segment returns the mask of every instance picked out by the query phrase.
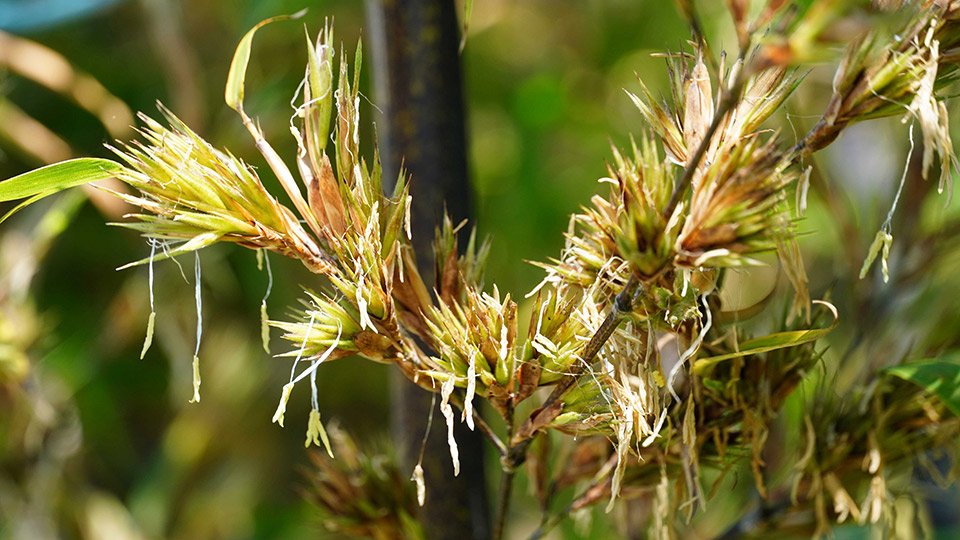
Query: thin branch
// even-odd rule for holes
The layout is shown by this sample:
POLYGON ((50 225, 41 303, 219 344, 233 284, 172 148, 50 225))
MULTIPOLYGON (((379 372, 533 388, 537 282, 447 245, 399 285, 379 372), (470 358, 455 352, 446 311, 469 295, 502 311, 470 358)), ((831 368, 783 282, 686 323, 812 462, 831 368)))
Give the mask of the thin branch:
MULTIPOLYGON (((483 418, 477 409, 474 409, 472 415, 474 424, 478 431, 486 437, 494 446, 502 457, 507 455, 508 450, 506 445, 496 434, 492 428, 483 418)), ((450 402, 462 412, 465 410, 463 397, 455 393, 450 396, 450 402)))
POLYGON ((474 410, 473 415, 474 424, 479 431, 493 444, 497 451, 501 456, 505 456, 508 450, 506 444, 496 435, 491 427, 481 416, 478 411, 474 410))
MULTIPOLYGON (((502 540, 505 528, 506 518, 509 508, 513 490, 513 483, 515 476, 515 469, 504 466, 502 470, 502 474, 500 484, 498 505, 495 516, 493 531, 492 540, 502 540)), ((506 420, 508 442, 513 437, 514 431, 514 417, 515 409, 512 400, 507 402, 506 420)), ((501 454, 501 459, 506 461, 509 451, 506 447, 501 454)))
MULTIPOLYGON (((631 275, 623 290, 616 296, 610 311, 586 347, 582 356, 582 362, 574 365, 571 371, 564 376, 557 384, 539 410, 547 410, 553 405, 574 385, 602 348, 628 313, 632 311, 636 298, 644 288, 635 275, 631 275)), ((505 470, 513 470, 524 462, 526 457, 526 451, 535 436, 535 431, 519 441, 511 441, 511 445, 503 463, 505 470)), ((536 417, 535 413, 526 422, 532 421, 536 417)))
POLYGON ((501 540, 505 529, 506 517, 508 511, 513 489, 515 469, 503 470, 500 484, 498 506, 496 512, 493 531, 492 540, 501 540))
POLYGON ((711 143, 712 139, 723 122, 727 114, 737 103, 746 81, 746 66, 742 66, 733 84, 723 96, 716 109, 713 118, 698 147, 685 168, 683 175, 676 185, 664 213, 664 217, 669 220, 683 196, 689 187, 696 172, 711 143))
POLYGON ((706 60, 710 70, 716 76, 720 76, 720 70, 715 56, 706 37, 703 23, 695 4, 693 0, 675 0, 678 10, 687 23, 690 28, 693 40, 702 51, 703 56, 706 60))

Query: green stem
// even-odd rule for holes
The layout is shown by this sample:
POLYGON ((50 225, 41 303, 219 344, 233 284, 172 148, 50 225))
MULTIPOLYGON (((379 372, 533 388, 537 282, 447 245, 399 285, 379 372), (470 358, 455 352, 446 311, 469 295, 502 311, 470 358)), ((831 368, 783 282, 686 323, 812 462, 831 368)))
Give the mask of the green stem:
POLYGON ((499 498, 494 525, 492 539, 495 540, 502 540, 505 528, 506 518, 508 511, 513 489, 513 482, 515 475, 515 469, 504 470, 501 477, 499 493, 499 498))
MULTIPOLYGON (((503 468, 500 483, 498 506, 496 511, 492 534, 492 540, 502 540, 505 528, 506 518, 512 496, 513 486, 513 482, 515 475, 515 468, 506 466, 505 460, 507 460, 509 455, 509 449, 505 448, 501 455, 501 459, 503 463, 503 468)), ((511 401, 507 406, 506 416, 507 436, 508 441, 512 438, 514 430, 514 414, 515 410, 511 401)))

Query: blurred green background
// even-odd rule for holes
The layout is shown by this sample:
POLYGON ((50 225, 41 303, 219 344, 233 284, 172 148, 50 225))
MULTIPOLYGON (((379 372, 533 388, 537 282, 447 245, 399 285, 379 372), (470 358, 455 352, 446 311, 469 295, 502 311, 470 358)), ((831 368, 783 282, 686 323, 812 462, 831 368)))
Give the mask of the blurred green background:
MULTIPOLYGON (((27 352, 28 366, 0 381, 0 538, 312 538, 324 535, 315 514, 299 494, 309 462, 302 445, 309 407, 307 392, 294 392, 284 430, 270 422, 290 366, 288 361, 269 357, 259 347, 259 305, 267 284, 250 251, 222 246, 203 251, 204 337, 202 347, 202 402, 188 405, 195 320, 192 286, 171 261, 156 265, 157 337, 145 359, 138 359, 149 310, 146 267, 116 273, 116 267, 148 255, 147 244, 130 231, 108 227, 100 210, 70 195, 30 209, 0 229, 2 272, 0 343, 27 352), (52 209, 68 219, 25 289, 41 249, 28 247, 44 215, 52 209)), ((539 281, 543 273, 525 262, 558 255, 569 216, 599 191, 611 143, 623 147, 644 126, 623 90, 637 90, 637 76, 656 92, 667 92, 665 62, 650 53, 683 49, 690 34, 671 2, 656 0, 476 0, 463 57, 471 166, 477 228, 494 239, 487 281, 520 297, 539 281)), ((293 0, 199 1, 129 0, 81 10, 75 2, 0 0, 0 26, 61 53, 74 68, 89 73, 133 110, 154 114, 159 99, 209 140, 264 168, 236 115, 223 104, 223 85, 236 42, 248 28, 266 17, 311 7, 302 22, 313 33, 333 16, 338 39, 351 51, 365 25, 362 2, 354 0, 307 2, 293 0), (27 4, 45 4, 48 8, 29 12, 27 4)), ((848 145, 823 156, 824 168, 849 176, 856 225, 853 237, 837 234, 816 202, 801 227, 815 295, 838 284, 838 252, 862 252, 886 211, 905 155, 905 129, 890 121, 845 138, 848 145), (855 160, 857 145, 883 149, 881 160, 855 160)), ((305 53, 301 23, 284 23, 258 33, 247 83, 247 109, 261 119, 269 139, 288 158, 294 150, 287 128, 291 98, 302 75, 305 53)), ((339 422, 362 442, 386 438, 387 367, 348 359, 323 367, 318 381, 323 420, 339 422)), ((0 74, 0 101, 11 103, 61 137, 77 155, 108 156, 102 145, 112 138, 93 115, 12 71, 0 74)), ((268 304, 273 318, 284 317, 313 278, 296 263, 271 257, 276 282, 268 304)), ((810 115, 826 100, 831 73, 814 71, 808 77, 813 88, 794 100, 797 114, 779 126, 789 138, 815 121, 810 115)), ((0 147, 0 179, 42 164, 17 146, 15 132, 0 147)), ((734 45, 721 2, 700 2, 714 46, 734 45)), ((940 342, 956 341, 957 306, 931 297, 932 321, 949 321, 940 342)), ((366 58, 363 110, 370 142, 377 117, 366 58)), ((612 534, 602 512, 597 512, 592 535, 600 539, 612 534)), ((934 228, 952 211, 938 202, 928 205, 934 228)), ((531 505, 530 516, 517 512, 518 532, 537 521, 531 505)), ((841 344, 854 338, 848 327, 834 338, 841 344)), ((954 283, 956 276, 942 273, 940 283, 954 283)))

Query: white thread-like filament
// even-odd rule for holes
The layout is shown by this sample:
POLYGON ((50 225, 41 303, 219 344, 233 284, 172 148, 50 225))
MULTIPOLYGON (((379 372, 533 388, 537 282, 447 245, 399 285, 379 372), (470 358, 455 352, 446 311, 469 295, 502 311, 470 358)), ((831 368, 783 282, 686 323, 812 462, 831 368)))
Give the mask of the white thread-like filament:
POLYGON ((697 336, 691 344, 683 353, 678 360, 669 373, 667 387, 671 396, 679 402, 680 398, 673 388, 673 383, 677 375, 684 364, 699 348, 706 334, 710 329, 712 325, 712 314, 707 302, 707 295, 702 295, 701 301, 706 313, 706 322, 697 336))
POLYGON ((201 283, 201 269, 199 252, 195 252, 195 297, 197 317, 196 340, 195 349, 193 359, 193 381, 194 393, 191 402, 195 403, 200 401, 200 395, 199 391, 201 383, 199 368, 199 352, 202 334, 202 306, 201 283))
POLYGON ((268 255, 264 249, 257 252, 262 255, 263 260, 265 264, 268 280, 267 287, 261 303, 261 339, 263 348, 266 353, 270 355, 269 339, 270 341, 267 307, 267 301, 271 293, 273 285, 273 276, 268 255))
POLYGON ((156 314, 155 309, 154 280, 154 263, 158 241, 151 238, 148 242, 151 248, 148 269, 148 282, 149 294, 150 314, 149 314, 145 338, 140 355, 140 359, 144 358, 152 343, 154 331, 156 314))

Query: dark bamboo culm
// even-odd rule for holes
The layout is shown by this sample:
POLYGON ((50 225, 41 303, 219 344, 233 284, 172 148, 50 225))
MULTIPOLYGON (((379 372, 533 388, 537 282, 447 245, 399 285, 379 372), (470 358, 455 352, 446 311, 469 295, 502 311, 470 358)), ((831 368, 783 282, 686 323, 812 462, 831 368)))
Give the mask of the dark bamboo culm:
MULTIPOLYGON (((367 0, 368 42, 373 50, 375 101, 382 114, 374 113, 382 156, 385 189, 389 191, 401 165, 411 174, 413 242, 421 271, 433 268, 431 242, 445 207, 455 224, 471 215, 471 200, 467 174, 465 127, 459 51, 459 35, 454 1, 446 0, 367 0)), ((469 431, 463 423, 456 423, 455 434, 460 450, 461 473, 454 478, 446 437, 446 426, 437 410, 423 458, 427 495, 420 519, 429 539, 486 539, 490 536, 488 502, 485 483, 481 434, 469 431)), ((392 429, 403 465, 411 471, 419 454, 432 401, 431 395, 394 372, 393 377, 392 429)), ((424 275, 425 281, 431 284, 432 276, 424 275)))

